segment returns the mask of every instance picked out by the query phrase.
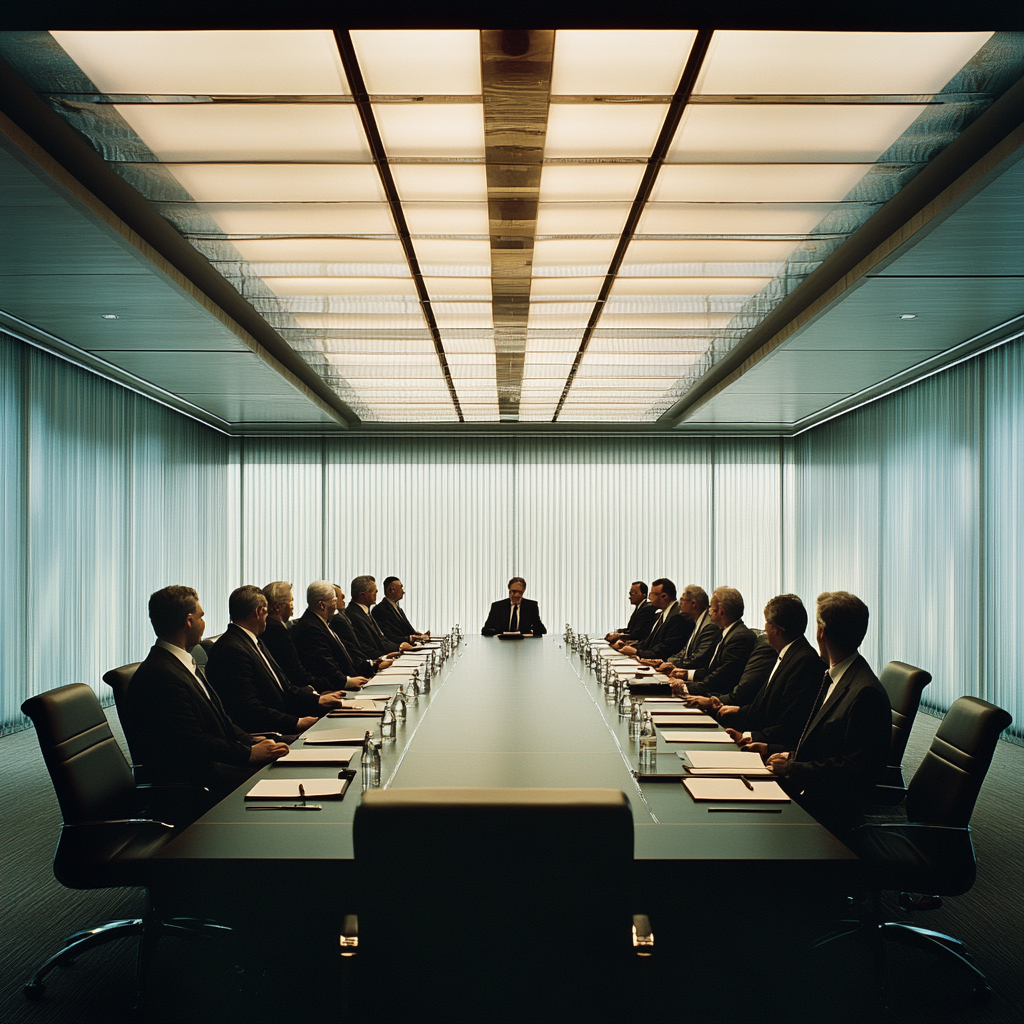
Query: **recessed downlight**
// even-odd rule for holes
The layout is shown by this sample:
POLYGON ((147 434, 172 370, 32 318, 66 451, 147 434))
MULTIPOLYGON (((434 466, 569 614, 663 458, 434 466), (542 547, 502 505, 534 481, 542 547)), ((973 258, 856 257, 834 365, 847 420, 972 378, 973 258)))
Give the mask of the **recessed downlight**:
POLYGON ((116 320, 120 317, 116 314, 102 314, 100 318, 107 320, 116 320))
POLYGON ((917 314, 906 313, 898 315, 898 319, 903 320, 912 320, 917 318, 917 314))

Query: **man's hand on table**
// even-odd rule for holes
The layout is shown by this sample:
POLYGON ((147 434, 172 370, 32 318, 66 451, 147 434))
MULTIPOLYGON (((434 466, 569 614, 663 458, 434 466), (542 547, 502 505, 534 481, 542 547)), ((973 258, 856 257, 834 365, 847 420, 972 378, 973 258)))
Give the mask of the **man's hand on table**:
POLYGON ((773 774, 783 777, 788 776, 791 764, 791 754, 787 752, 785 753, 776 753, 771 755, 766 762, 767 767, 771 770, 773 774))
POLYGON ((259 737, 254 737, 257 741, 251 746, 249 762, 253 764, 269 763, 289 752, 289 748, 287 744, 259 737))
POLYGON ((763 759, 767 757, 767 743, 761 742, 745 742, 741 748, 745 751, 758 753, 763 759))

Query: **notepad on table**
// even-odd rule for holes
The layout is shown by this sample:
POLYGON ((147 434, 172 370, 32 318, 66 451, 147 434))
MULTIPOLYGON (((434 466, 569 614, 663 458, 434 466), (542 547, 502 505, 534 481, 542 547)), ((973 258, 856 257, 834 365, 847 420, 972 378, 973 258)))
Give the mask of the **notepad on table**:
POLYGON ((365 730, 354 733, 351 729, 343 730, 322 730, 303 737, 303 744, 326 745, 357 746, 361 748, 365 737, 365 730))
POLYGON ((771 777, 773 773, 766 767, 738 769, 696 768, 686 765, 686 770, 689 776, 699 777, 704 776, 733 776, 738 778, 743 776, 756 777, 771 777))
POLYGON ((378 710, 378 703, 376 698, 367 698, 365 699, 343 700, 341 707, 342 710, 378 710))
POLYGON ((328 749, 318 749, 314 746, 308 749, 301 748, 292 750, 272 763, 276 766, 308 765, 312 764, 345 766, 361 752, 361 738, 353 737, 353 742, 360 745, 347 747, 332 747, 328 749))
POLYGON ((726 733, 700 729, 702 730, 662 730, 660 734, 666 743, 721 743, 730 741, 726 733))
POLYGON ((724 751, 688 750, 678 752, 681 758, 685 758, 693 768, 702 768, 744 772, 749 769, 763 769, 764 765, 759 754, 752 751, 742 751, 737 749, 724 751))
POLYGON ((261 779, 246 794, 246 799, 300 799, 299 786, 303 786, 305 798, 312 799, 343 796, 350 779, 311 779, 291 780, 261 779))
POLYGON ((685 726, 686 728, 695 727, 708 728, 720 725, 715 720, 705 715, 689 716, 683 716, 660 713, 652 713, 652 721, 656 727, 672 727, 685 726))
POLYGON ((688 778, 683 781, 684 786, 695 801, 746 802, 792 802, 790 798, 775 781, 753 781, 748 784, 741 778, 688 778))

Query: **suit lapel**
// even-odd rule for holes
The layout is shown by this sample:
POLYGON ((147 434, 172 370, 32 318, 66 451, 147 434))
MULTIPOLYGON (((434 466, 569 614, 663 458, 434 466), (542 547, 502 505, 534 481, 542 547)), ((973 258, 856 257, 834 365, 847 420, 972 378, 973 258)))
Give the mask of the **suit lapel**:
POLYGON ((815 716, 807 730, 809 735, 817 726, 846 694, 859 671, 860 663, 859 655, 848 668, 836 685, 831 695, 823 704, 815 716))

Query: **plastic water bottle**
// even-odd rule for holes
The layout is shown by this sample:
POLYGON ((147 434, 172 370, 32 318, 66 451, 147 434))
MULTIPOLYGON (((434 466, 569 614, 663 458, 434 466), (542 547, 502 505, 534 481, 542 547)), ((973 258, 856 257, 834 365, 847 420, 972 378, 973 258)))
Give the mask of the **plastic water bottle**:
POLYGON ((379 749, 371 739, 368 729, 365 734, 361 759, 362 785, 364 790, 379 787, 381 779, 381 762, 379 749))
POLYGON ((630 717, 632 709, 630 697, 630 693, 627 687, 623 687, 621 695, 618 704, 618 712, 620 719, 625 719, 630 717))
POLYGON ((395 717, 397 722, 405 722, 407 710, 407 698, 403 687, 400 683, 391 704, 394 710, 395 717))
POLYGON ((641 705, 639 701, 634 701, 631 711, 629 721, 629 737, 632 739, 638 739, 642 722, 641 705))
POLYGON ((643 711, 639 737, 639 746, 640 750, 639 765, 641 771, 652 771, 656 764, 657 738, 655 728, 650 713, 643 711))
POLYGON ((392 702, 388 702, 385 706, 380 722, 381 739, 394 739, 396 734, 396 716, 392 708, 392 702))

